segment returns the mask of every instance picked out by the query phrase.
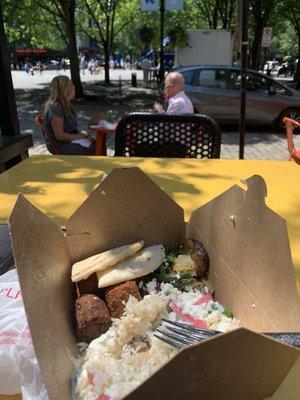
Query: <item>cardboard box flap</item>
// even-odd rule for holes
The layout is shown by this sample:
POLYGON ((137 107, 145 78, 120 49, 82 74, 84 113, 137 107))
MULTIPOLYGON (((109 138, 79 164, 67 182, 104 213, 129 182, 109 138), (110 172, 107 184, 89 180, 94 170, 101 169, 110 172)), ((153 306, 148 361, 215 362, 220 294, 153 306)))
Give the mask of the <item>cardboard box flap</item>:
POLYGON ((291 256, 286 223, 279 215, 266 206, 265 199, 267 193, 266 182, 259 176, 255 175, 244 181, 248 187, 247 192, 236 185, 192 213, 188 230, 188 235, 202 241, 209 253, 211 263, 209 278, 214 288, 217 300, 231 309, 245 327, 259 331, 300 331, 300 304, 296 286, 295 275, 291 256))
POLYGON ((183 209, 179 206, 145 174, 138 168, 114 169, 100 184, 96 189, 71 217, 67 223, 67 240, 73 262, 108 249, 143 239, 146 245, 164 243, 169 246, 175 241, 181 240, 185 233, 183 209))
POLYGON ((14 208, 9 221, 12 238, 12 244, 24 303, 34 346, 46 388, 51 399, 65 399, 69 398, 70 375, 73 367, 71 356, 76 357, 77 353, 76 341, 72 321, 73 310, 74 306, 70 276, 70 258, 64 234, 58 225, 35 207, 20 194, 14 208))
POLYGON ((208 340, 199 345, 188 348, 180 353, 145 382, 124 399, 129 400, 142 400, 146 399, 169 400, 179 400, 183 399, 196 400, 231 400, 235 399, 252 400, 261 400, 272 395, 280 385, 295 363, 300 355, 300 351, 247 330, 242 328, 208 340))

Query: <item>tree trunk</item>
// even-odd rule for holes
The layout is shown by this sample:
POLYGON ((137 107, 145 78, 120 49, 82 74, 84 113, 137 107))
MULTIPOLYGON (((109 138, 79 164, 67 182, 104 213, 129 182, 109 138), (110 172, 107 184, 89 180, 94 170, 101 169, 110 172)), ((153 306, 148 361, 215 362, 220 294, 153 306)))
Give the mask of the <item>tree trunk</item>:
POLYGON ((212 29, 217 29, 218 27, 218 13, 217 4, 215 4, 212 14, 212 29))
POLYGON ((68 23, 66 24, 68 39, 68 48, 70 60, 70 67, 71 79, 75 87, 75 94, 76 98, 83 98, 84 96, 80 75, 79 63, 77 51, 76 35, 75 26, 75 0, 71 0, 69 7, 69 16, 68 23))
POLYGON ((251 53, 251 68, 255 69, 259 69, 260 63, 261 44, 263 27, 260 21, 257 21, 255 25, 255 29, 254 36, 252 44, 251 53))
POLYGON ((105 82, 106 84, 110 84, 110 80, 109 65, 110 52, 108 47, 106 42, 104 46, 103 45, 104 55, 104 64, 105 78, 105 82))
POLYGON ((106 84, 110 84, 110 80, 109 63, 110 56, 111 50, 111 46, 110 33, 111 35, 110 26, 110 18, 109 14, 106 14, 106 33, 105 31, 106 38, 105 42, 103 44, 105 60, 105 82, 106 84))

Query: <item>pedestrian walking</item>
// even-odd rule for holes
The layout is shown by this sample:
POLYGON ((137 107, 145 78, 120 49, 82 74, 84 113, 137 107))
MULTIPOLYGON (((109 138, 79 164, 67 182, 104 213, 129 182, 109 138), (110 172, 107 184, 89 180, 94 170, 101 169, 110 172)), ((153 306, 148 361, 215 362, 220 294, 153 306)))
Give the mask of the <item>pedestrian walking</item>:
POLYGON ((30 67, 29 63, 25 62, 24 67, 25 72, 26 72, 28 75, 30 71, 30 67))
POLYGON ((43 65, 41 61, 39 61, 38 64, 38 70, 40 71, 40 75, 42 75, 43 69, 43 65))
POLYGON ((110 69, 114 69, 115 67, 115 62, 112 57, 109 61, 109 67, 110 69))
POLYGON ((66 62, 64 57, 62 57, 61 61, 61 65, 65 73, 66 69, 66 62))
POLYGON ((88 69, 91 75, 93 74, 94 68, 94 60, 92 59, 90 59, 88 63, 88 69))
POLYGON ((85 75, 86 63, 85 55, 82 55, 80 65, 81 65, 81 69, 84 76, 85 75))
POLYGON ((151 66, 151 60, 145 57, 142 61, 141 63, 141 67, 143 71, 143 86, 146 87, 147 87, 149 79, 149 74, 151 66))

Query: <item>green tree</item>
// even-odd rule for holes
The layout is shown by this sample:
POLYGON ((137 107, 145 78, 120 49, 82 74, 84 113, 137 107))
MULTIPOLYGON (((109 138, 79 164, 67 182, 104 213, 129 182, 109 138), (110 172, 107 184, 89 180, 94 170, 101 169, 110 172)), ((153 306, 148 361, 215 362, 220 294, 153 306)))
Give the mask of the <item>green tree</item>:
POLYGON ((53 20, 50 21, 48 13, 40 9, 38 13, 32 12, 33 4, 31 0, 4 0, 3 4, 5 25, 7 37, 10 49, 14 52, 19 48, 30 48, 39 47, 51 49, 60 49, 65 45, 58 31, 53 29, 53 20), (40 23, 41 19, 44 23, 40 23))
POLYGON ((175 25, 174 27, 170 27, 167 31, 167 35, 169 36, 170 40, 170 45, 173 47, 184 47, 188 45, 188 37, 187 30, 183 27, 180 25, 175 25))
POLYGON ((32 0, 40 9, 48 13, 48 16, 52 19, 53 29, 57 30, 66 44, 68 49, 68 53, 70 61, 70 68, 71 78, 74 84, 77 98, 83 98, 83 91, 80 76, 76 38, 75 15, 76 5, 75 0, 32 0))
POLYGON ((267 56, 268 59, 281 58, 285 61, 289 61, 296 58, 298 53, 297 36, 291 25, 289 21, 285 19, 279 9, 273 16, 270 22, 270 26, 272 26, 272 37, 270 45, 266 50, 267 56))
POLYGON ((261 45, 263 32, 263 28, 267 26, 272 26, 274 22, 274 24, 280 23, 282 19, 279 13, 279 9, 280 5, 284 0, 250 0, 249 3, 249 39, 250 44, 249 48, 250 58, 250 66, 255 69, 259 69, 260 65, 261 53, 261 45))
POLYGON ((194 0, 193 3, 197 9, 200 17, 206 24, 208 28, 213 29, 217 29, 219 28, 224 29, 228 29, 232 30, 235 23, 235 18, 236 0, 194 0))
POLYGON ((145 53, 149 51, 151 43, 153 39, 154 35, 154 30, 150 27, 146 25, 143 25, 138 31, 138 33, 140 40, 144 45, 144 51, 145 53))
POLYGON ((87 13, 81 15, 79 24, 82 32, 102 44, 104 55, 105 83, 110 84, 109 65, 109 61, 112 51, 114 42, 116 38, 133 19, 136 11, 132 6, 133 1, 125 0, 82 0, 82 3, 87 13), (127 13, 123 13, 125 18, 118 18, 118 14, 122 8, 126 8, 127 13))
POLYGON ((295 80, 296 80, 300 81, 300 1, 298 0, 285 0, 284 4, 281 5, 280 10, 280 11, 287 21, 289 21, 295 32, 297 36, 298 52, 298 57, 297 69, 295 75, 295 80))

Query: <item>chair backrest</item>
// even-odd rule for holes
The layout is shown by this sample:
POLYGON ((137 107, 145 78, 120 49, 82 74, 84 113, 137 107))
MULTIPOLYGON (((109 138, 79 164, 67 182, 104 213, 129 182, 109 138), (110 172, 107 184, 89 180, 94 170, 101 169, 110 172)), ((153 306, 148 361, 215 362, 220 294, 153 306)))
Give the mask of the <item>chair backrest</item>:
POLYGON ((296 150, 294 145, 293 136, 294 127, 300 127, 300 123, 297 121, 287 117, 286 116, 283 120, 284 123, 286 127, 286 133, 288 146, 288 150, 290 154, 290 155, 292 158, 295 152, 296 154, 296 150))
POLYGON ((197 114, 186 114, 178 115, 146 113, 133 113, 126 116, 119 121, 116 131, 115 156, 125 156, 175 158, 220 158, 221 138, 221 132, 216 122, 208 116, 197 114))
POLYGON ((41 115, 40 115, 35 118, 35 121, 38 127, 39 127, 46 142, 46 143, 50 144, 51 149, 52 149, 51 153, 53 154, 57 154, 57 152, 56 147, 52 141, 49 137, 45 129, 44 124, 44 117, 41 115))
POLYGON ((40 131, 41 131, 46 142, 50 140, 49 139, 44 127, 44 117, 41 115, 40 115, 35 118, 35 121, 37 125, 40 129, 40 131))

